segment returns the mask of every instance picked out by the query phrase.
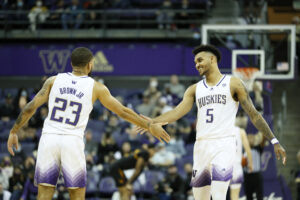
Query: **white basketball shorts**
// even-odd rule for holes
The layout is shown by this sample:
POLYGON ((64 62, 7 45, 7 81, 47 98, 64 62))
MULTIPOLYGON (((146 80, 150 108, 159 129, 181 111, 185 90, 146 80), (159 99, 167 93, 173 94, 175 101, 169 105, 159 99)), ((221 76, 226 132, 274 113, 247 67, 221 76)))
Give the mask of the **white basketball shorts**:
POLYGON ((243 181, 243 171, 241 163, 235 163, 233 169, 233 175, 232 179, 230 183, 231 188, 240 187, 241 187, 241 185, 243 181))
POLYGON ((193 157, 194 161, 193 166, 193 171, 191 183, 191 187, 205 187, 203 186, 211 185, 211 181, 222 181, 226 182, 232 179, 233 165, 235 160, 236 152, 236 141, 234 135, 229 137, 210 139, 203 139, 197 140, 194 146, 194 153, 193 157))
POLYGON ((65 187, 71 188, 84 187, 86 186, 86 163, 84 151, 84 143, 82 138, 78 136, 71 135, 49 134, 43 134, 40 139, 37 156, 36 168, 35 173, 35 185, 43 184, 56 186, 59 175, 61 169, 64 179, 65 187))

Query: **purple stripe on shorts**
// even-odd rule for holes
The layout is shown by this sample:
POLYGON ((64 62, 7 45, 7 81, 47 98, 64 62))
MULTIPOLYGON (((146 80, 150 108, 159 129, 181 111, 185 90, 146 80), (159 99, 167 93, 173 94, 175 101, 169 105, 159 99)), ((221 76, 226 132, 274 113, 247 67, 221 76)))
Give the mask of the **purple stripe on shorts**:
POLYGON ((66 171, 68 170, 62 169, 64 179, 65 187, 86 187, 87 175, 85 170, 81 170, 76 173, 72 175, 71 174, 66 171))
POLYGON ((60 169, 58 165, 56 164, 54 164, 46 170, 43 170, 43 172, 39 166, 36 166, 35 174, 34 181, 35 179, 35 184, 37 185, 41 183, 45 183, 53 185, 56 185, 59 175, 60 169))
POLYGON ((192 179, 190 185, 192 187, 203 187, 211 184, 211 176, 209 170, 206 169, 204 170, 197 176, 193 178, 192 179))
POLYGON ((239 176, 236 178, 231 180, 230 184, 239 184, 243 183, 244 179, 242 175, 240 176, 239 176))
POLYGON ((232 179, 233 171, 233 167, 227 168, 220 167, 213 165, 212 170, 212 180, 217 181, 228 181, 232 179))

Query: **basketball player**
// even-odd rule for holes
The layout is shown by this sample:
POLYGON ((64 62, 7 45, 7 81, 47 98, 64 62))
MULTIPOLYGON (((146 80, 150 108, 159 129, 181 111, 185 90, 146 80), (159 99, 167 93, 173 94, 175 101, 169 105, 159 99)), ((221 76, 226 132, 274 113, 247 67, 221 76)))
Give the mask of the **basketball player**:
POLYGON ((155 151, 155 147, 154 145, 150 145, 147 149, 137 149, 130 155, 126 157, 124 157, 114 162, 110 167, 110 173, 111 175, 114 179, 118 188, 120 196, 120 200, 130 200, 133 190, 133 184, 134 182, 138 177, 141 173, 151 157, 154 155, 155 151), (129 169, 134 169, 134 172, 130 178, 128 180, 125 176, 124 171, 129 169))
POLYGON ((18 117, 10 132, 7 144, 8 150, 14 156, 13 147, 18 148, 18 138, 17 134, 19 130, 31 117, 40 106, 48 101, 49 113, 44 123, 42 134, 39 144, 35 174, 35 181, 38 186, 38 200, 47 200, 52 198, 60 171, 62 170, 64 178, 65 186, 69 189, 70 199, 84 199, 86 182, 86 163, 84 153, 83 135, 94 103, 97 99, 107 108, 129 122, 140 126, 149 130, 151 134, 158 138, 160 141, 164 140, 168 142, 170 138, 161 126, 163 125, 150 123, 131 110, 124 106, 112 96, 106 86, 94 80, 88 76, 93 69, 94 61, 92 52, 88 48, 81 47, 73 50, 71 57, 72 73, 61 73, 46 80, 42 88, 37 94, 32 101, 28 103, 18 117))
POLYGON ((237 145, 236 155, 233 167, 233 173, 232 178, 230 182, 230 194, 231 200, 238 200, 242 182, 243 182, 243 177, 242 158, 242 148, 243 146, 247 155, 247 159, 248 171, 252 172, 253 168, 253 164, 251 151, 250 144, 249 144, 245 130, 236 126, 235 125, 233 132, 236 138, 236 147, 237 145))
MULTIPOLYGON (((259 112, 255 109, 244 84, 240 79, 226 75, 221 74, 218 67, 218 63, 221 58, 220 52, 214 47, 210 45, 202 45, 197 47, 193 50, 195 66, 201 76, 206 78, 189 87, 185 92, 183 99, 174 109, 159 116, 153 119, 152 122, 167 122, 171 123, 179 119, 189 112, 195 101, 198 109, 196 141, 194 147, 193 162, 193 176, 191 182, 193 189, 193 195, 196 200, 209 200, 211 195, 214 200, 225 200, 229 182, 232 177, 233 166, 235 158, 236 146, 233 131, 235 120, 239 102, 255 126, 273 144, 276 155, 279 160, 282 157, 284 165, 286 161, 286 155, 285 151, 273 134, 268 125, 259 112)), ((137 131, 145 132, 145 130, 137 127, 137 131)))

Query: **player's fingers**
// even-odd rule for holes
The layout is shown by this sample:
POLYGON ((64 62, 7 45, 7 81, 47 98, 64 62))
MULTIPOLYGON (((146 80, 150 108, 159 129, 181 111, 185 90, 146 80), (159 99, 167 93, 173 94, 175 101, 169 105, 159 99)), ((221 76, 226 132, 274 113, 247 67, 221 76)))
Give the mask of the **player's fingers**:
POLYGON ((145 130, 144 128, 140 133, 141 135, 147 132, 146 128, 145 130))
POLYGON ((12 146, 9 142, 7 145, 7 148, 9 152, 13 157, 14 155, 14 154, 12 146))
POLYGON ((284 151, 280 151, 280 153, 282 158, 282 162, 285 166, 286 162, 286 152, 284 151))
POLYGON ((170 141, 170 137, 166 131, 163 131, 162 138, 163 136, 164 141, 166 141, 168 143, 170 141))

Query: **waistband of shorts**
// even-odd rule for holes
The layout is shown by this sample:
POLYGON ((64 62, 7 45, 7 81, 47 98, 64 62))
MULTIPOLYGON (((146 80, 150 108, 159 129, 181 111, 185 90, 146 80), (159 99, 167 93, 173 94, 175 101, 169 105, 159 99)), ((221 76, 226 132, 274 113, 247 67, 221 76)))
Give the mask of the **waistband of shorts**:
POLYGON ((201 136, 195 139, 197 140, 195 141, 208 140, 221 139, 233 137, 232 138, 236 137, 233 135, 226 135, 228 136, 224 136, 210 137, 201 137, 201 136))
POLYGON ((70 134, 62 133, 56 133, 42 132, 42 135, 46 134, 49 135, 53 135, 68 136, 72 136, 77 137, 81 139, 83 139, 83 136, 81 135, 70 134))

